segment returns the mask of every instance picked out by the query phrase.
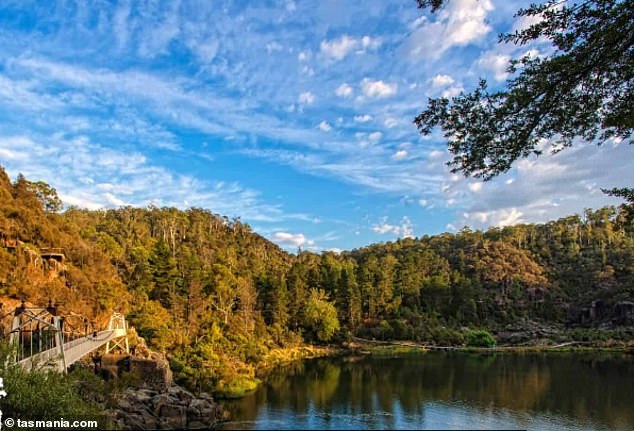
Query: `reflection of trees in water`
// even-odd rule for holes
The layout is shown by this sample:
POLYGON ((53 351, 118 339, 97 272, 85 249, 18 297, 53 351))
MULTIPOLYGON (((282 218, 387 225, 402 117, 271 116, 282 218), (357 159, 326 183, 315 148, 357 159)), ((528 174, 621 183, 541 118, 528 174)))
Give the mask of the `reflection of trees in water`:
POLYGON ((332 398, 336 394, 340 380, 341 368, 337 363, 320 361, 305 374, 305 391, 309 400, 320 410, 328 412, 331 408, 332 398))
POLYGON ((253 396, 240 401, 242 417, 255 418, 258 406, 266 404, 275 410, 284 408, 304 415, 310 404, 322 412, 354 415, 377 414, 375 426, 394 427, 395 406, 405 414, 423 418, 425 402, 460 402, 478 409, 500 408, 528 414, 548 413, 570 417, 582 423, 598 421, 609 426, 630 428, 634 426, 634 365, 631 359, 595 355, 583 356, 578 355, 500 354, 492 355, 430 353, 420 357, 388 358, 367 358, 353 363, 335 359, 326 359, 303 362, 271 374, 265 387, 253 396))

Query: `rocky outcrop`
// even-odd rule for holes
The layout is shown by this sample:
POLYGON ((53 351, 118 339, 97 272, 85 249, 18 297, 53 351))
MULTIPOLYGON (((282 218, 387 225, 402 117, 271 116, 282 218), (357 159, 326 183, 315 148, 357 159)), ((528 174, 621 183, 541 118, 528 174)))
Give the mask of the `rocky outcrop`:
POLYGON ((165 355, 151 350, 147 346, 144 339, 137 336, 133 329, 128 333, 132 346, 131 355, 125 358, 127 371, 135 374, 143 384, 141 388, 128 388, 113 400, 115 405, 109 412, 109 416, 120 429, 209 429, 220 421, 224 419, 223 409, 217 404, 209 394, 203 393, 196 395, 172 383, 172 373, 165 355))
POLYGON ((213 399, 209 394, 203 393, 197 396, 178 386, 172 386, 163 392, 147 388, 137 389, 130 388, 124 391, 117 401, 117 406, 109 411, 109 415, 119 428, 124 429, 209 429, 223 419, 223 410, 213 399))
POLYGON ((147 345, 144 339, 136 334, 133 328, 129 330, 128 336, 132 343, 131 354, 129 360, 129 371, 136 373, 142 380, 147 387, 160 392, 165 391, 172 386, 173 377, 168 361, 163 353, 152 351, 147 345))

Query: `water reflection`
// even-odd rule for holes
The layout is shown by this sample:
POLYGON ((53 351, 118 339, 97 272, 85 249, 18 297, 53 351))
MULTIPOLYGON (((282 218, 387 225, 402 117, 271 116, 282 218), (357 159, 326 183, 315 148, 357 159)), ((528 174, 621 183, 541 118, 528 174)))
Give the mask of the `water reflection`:
POLYGON ((617 355, 547 354, 496 354, 486 355, 431 352, 423 355, 398 358, 367 358, 324 359, 296 363, 272 373, 263 386, 251 396, 226 404, 235 419, 224 428, 293 429, 388 429, 455 428, 582 429, 634 429, 634 365, 631 358, 617 355))

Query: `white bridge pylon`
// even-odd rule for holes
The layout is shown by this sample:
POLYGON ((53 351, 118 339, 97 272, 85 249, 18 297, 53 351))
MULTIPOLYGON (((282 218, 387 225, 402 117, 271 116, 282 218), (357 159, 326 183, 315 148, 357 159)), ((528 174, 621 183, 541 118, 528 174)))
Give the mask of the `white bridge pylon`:
POLYGON ((127 324, 123 315, 115 312, 110 318, 107 329, 102 331, 93 331, 90 335, 85 328, 82 336, 65 328, 65 318, 57 315, 55 308, 27 308, 23 306, 17 308, 13 319, 10 340, 17 350, 16 362, 25 369, 42 368, 54 369, 60 372, 65 372, 68 367, 84 356, 106 345, 106 354, 115 349, 119 349, 126 353, 130 353, 127 335, 127 324))
POLYGON ((111 350, 118 348, 122 350, 127 354, 129 354, 129 343, 127 335, 127 324, 123 315, 117 312, 114 312, 109 319, 108 330, 113 331, 114 337, 106 343, 106 354, 110 353, 111 350))

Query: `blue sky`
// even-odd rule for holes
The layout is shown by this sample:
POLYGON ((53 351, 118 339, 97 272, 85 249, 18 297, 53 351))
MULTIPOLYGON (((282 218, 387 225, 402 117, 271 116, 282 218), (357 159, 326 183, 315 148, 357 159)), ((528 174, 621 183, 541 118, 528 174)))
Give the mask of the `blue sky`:
POLYGON ((466 225, 476 228, 550 219, 619 201, 602 195, 599 188, 634 184, 629 147, 611 141, 600 147, 582 143, 556 155, 519 161, 512 171, 487 183, 451 174, 445 164, 449 157, 440 135, 421 138, 412 122, 429 98, 471 90, 481 76, 495 86, 504 84, 506 63, 513 55, 546 55, 551 47, 543 41, 524 47, 497 44, 497 34, 529 24, 512 19, 513 12, 529 2, 452 0, 447 8, 434 16, 417 8, 414 0, 334 1, 271 1, 1 2, 0 11, 0 162, 14 178, 18 173, 53 184, 66 204, 96 209, 123 205, 198 206, 248 222, 253 229, 291 251, 300 247, 316 251, 353 248, 394 238, 452 231, 466 225))

